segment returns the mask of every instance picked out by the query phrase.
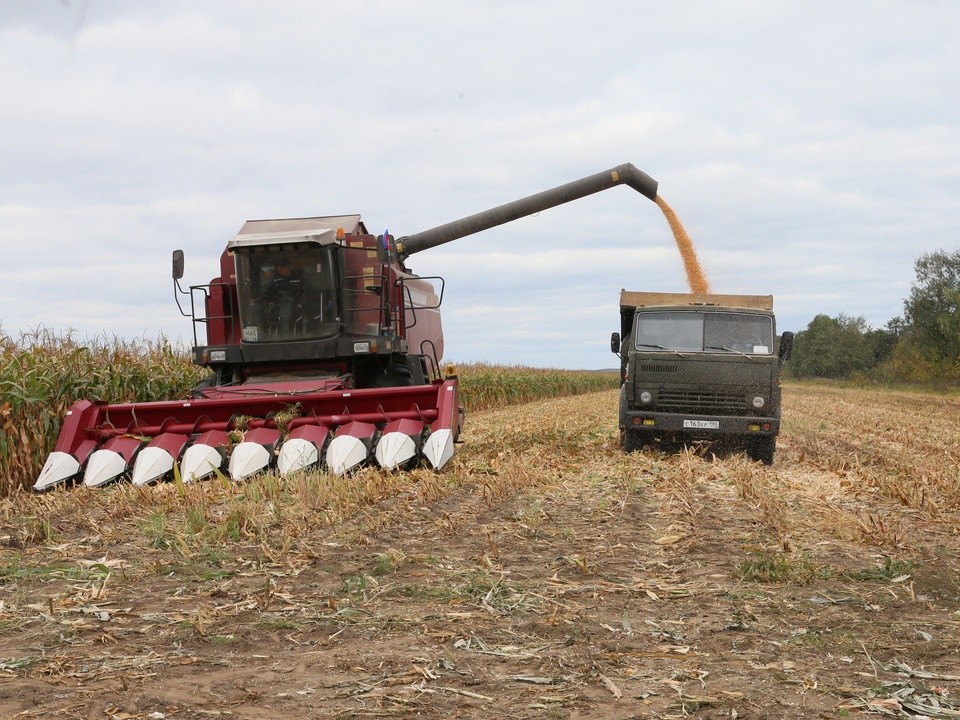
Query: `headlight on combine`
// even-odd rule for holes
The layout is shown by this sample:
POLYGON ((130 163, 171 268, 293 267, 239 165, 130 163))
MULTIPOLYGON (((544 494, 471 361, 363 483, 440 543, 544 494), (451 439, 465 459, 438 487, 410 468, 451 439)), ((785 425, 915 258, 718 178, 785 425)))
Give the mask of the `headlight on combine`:
POLYGON ((208 348, 204 348, 200 356, 202 364, 207 364, 221 362, 226 362, 226 350, 211 350, 208 348))
POLYGON ((752 405, 757 409, 759 409, 763 407, 765 403, 764 397, 760 396, 755 396, 752 401, 752 405))
POLYGON ((648 391, 642 391, 640 394, 640 398, 641 402, 647 404, 652 401, 652 394, 648 391))

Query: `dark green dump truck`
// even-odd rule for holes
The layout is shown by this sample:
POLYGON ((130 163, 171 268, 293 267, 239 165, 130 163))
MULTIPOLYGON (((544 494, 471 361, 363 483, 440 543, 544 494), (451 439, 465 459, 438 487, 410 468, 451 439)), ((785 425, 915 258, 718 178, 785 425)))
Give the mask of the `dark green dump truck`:
POLYGON ((627 453, 652 444, 671 450, 696 441, 712 441, 718 446, 746 450, 749 457, 769 465, 773 462, 781 414, 780 367, 790 355, 793 333, 784 332, 778 348, 772 296, 632 292, 623 290, 620 298, 621 330, 611 336, 611 349, 621 357, 621 385, 619 421, 622 448, 627 453))

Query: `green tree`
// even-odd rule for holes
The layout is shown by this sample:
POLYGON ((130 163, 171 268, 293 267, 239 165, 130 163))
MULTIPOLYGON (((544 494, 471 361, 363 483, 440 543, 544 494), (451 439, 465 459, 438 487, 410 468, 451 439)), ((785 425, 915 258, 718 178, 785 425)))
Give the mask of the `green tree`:
POLYGON ((940 251, 920 256, 915 263, 916 280, 905 303, 905 338, 907 343, 931 361, 944 361, 948 364, 956 362, 960 355, 960 250, 950 253, 940 251))
POLYGON ((795 377, 845 378, 856 372, 867 370, 874 366, 877 349, 877 341, 867 335, 870 331, 863 317, 848 317, 842 314, 834 318, 821 313, 811 321, 806 330, 799 332, 795 340, 793 355, 790 364, 795 377))
POLYGON ((877 367, 889 359, 903 334, 903 320, 898 317, 890 320, 883 329, 870 329, 865 333, 873 355, 873 365, 877 367))

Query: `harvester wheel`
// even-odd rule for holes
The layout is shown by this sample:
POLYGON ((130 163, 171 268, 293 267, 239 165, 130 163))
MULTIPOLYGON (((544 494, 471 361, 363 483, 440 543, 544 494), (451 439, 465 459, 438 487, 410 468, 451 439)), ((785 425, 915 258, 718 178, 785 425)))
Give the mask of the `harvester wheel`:
POLYGON ((212 374, 197 382, 190 391, 191 397, 198 398, 203 397, 203 391, 217 385, 217 378, 216 374, 212 374))
POLYGON ((378 374, 373 384, 374 387, 380 388, 406 386, 413 385, 412 373, 408 365, 404 363, 394 362, 381 374, 378 374))

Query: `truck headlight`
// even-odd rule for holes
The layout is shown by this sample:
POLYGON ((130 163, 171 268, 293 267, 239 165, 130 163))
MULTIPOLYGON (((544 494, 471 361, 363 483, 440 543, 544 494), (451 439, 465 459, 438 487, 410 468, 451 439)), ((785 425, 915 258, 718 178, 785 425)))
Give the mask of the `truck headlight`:
POLYGON ((755 396, 752 401, 753 406, 758 409, 762 408, 766 402, 762 396, 755 396))
POLYGON ((642 391, 640 394, 640 399, 642 403, 650 403, 652 400, 652 394, 648 391, 642 391))

